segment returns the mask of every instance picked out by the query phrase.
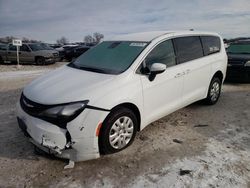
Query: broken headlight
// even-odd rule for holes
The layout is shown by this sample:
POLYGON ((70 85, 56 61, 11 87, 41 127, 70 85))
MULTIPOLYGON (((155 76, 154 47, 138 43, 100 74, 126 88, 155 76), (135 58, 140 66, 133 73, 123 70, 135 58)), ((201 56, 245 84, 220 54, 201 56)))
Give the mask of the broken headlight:
POLYGON ((51 107, 51 108, 46 109, 38 114, 39 118, 57 125, 62 128, 66 128, 66 124, 71 121, 75 118, 84 110, 86 106, 89 101, 87 100, 85 101, 76 102, 60 105, 51 107))
POLYGON ((250 67, 250 61, 247 61, 244 66, 250 67))

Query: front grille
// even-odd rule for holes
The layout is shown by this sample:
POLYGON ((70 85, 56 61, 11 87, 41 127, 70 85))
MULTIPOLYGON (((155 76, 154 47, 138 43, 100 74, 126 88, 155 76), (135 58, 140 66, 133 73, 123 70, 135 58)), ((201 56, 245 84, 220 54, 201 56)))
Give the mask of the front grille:
POLYGON ((23 92, 21 95, 20 102, 21 108, 28 114, 34 117, 38 118, 56 125, 60 127, 60 128, 66 128, 67 121, 66 123, 63 119, 55 118, 46 117, 41 115, 42 112, 50 108, 57 106, 58 105, 46 105, 40 104, 30 100, 24 96, 23 92))
POLYGON ((236 60, 232 59, 231 61, 229 58, 228 63, 229 64, 233 66, 243 66, 245 62, 242 60, 236 60))
POLYGON ((43 111, 49 108, 51 106, 49 105, 43 105, 32 101, 26 98, 22 92, 22 94, 20 100, 20 104, 23 110, 27 113, 32 116, 37 116, 43 111))

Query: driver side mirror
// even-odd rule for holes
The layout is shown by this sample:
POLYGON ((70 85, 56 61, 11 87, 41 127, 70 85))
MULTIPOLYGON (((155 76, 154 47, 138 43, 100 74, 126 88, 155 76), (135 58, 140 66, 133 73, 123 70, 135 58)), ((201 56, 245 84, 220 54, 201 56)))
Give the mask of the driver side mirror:
POLYGON ((150 68, 149 80, 152 81, 154 80, 157 74, 161 74, 162 73, 166 70, 167 66, 165 64, 159 63, 153 63, 151 67, 150 68))

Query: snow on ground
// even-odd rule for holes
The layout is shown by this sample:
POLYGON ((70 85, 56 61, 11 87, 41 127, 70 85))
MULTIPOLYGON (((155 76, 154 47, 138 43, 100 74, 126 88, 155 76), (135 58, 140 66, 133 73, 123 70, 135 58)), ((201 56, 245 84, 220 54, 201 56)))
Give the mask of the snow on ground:
MULTIPOLYGON (((210 138, 207 144, 207 148, 203 155, 174 161, 171 165, 162 168, 162 170, 156 173, 146 174, 136 179, 131 185, 131 187, 174 187, 178 188, 185 187, 225 187, 229 188, 240 187, 249 187, 250 175, 250 153, 241 148, 237 148, 237 142, 241 141, 249 137, 250 135, 243 132, 236 135, 232 138, 227 138, 222 140, 213 138, 210 138), (191 172, 185 175, 180 176, 180 169, 185 170, 190 170, 191 172)), ((226 130, 225 133, 234 131, 233 124, 231 128, 226 130)))
MULTIPOLYGON (((188 187, 197 188, 203 188, 210 187, 208 188, 218 187, 233 188, 237 187, 248 188, 250 179, 250 155, 249 151, 244 149, 237 144, 250 137, 249 133, 240 132, 231 124, 230 127, 222 132, 222 134, 226 134, 222 137, 214 138, 210 138, 202 155, 182 159, 178 159, 172 162, 172 164, 165 166, 159 171, 152 173, 146 173, 141 176, 134 179, 127 187, 135 188, 142 187, 151 187, 184 188, 188 187), (180 175, 180 170, 188 170, 191 172, 184 175, 180 175), (231 137, 227 134, 231 132, 239 132, 231 137)), ((88 187, 117 187, 117 182, 113 179, 102 177, 100 183, 100 180, 93 181, 88 187)), ((68 177, 53 187, 69 187, 74 188, 79 187, 83 187, 79 180, 70 184, 72 177, 68 177)))
POLYGON ((5 72, 1 72, 0 77, 0 79, 15 79, 21 77, 31 77, 38 76, 49 71, 51 71, 51 69, 43 69, 39 70, 25 71, 13 71, 5 72))

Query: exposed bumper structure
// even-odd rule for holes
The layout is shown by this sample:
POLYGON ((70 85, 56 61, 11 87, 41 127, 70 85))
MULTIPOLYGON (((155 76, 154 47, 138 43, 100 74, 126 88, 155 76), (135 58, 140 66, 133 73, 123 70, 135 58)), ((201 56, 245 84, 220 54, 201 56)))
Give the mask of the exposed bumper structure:
POLYGON ((67 124, 67 128, 65 129, 59 127, 46 121, 40 119, 32 116, 23 111, 23 110, 18 102, 17 108, 18 112, 18 119, 19 127, 22 129, 26 136, 30 137, 30 141, 39 148, 48 153, 56 156, 62 158, 70 159, 72 161, 83 161, 93 159, 99 157, 98 137, 96 135, 96 130, 99 123, 103 122, 108 113, 108 112, 96 110, 86 109, 77 117, 73 120, 67 124))

